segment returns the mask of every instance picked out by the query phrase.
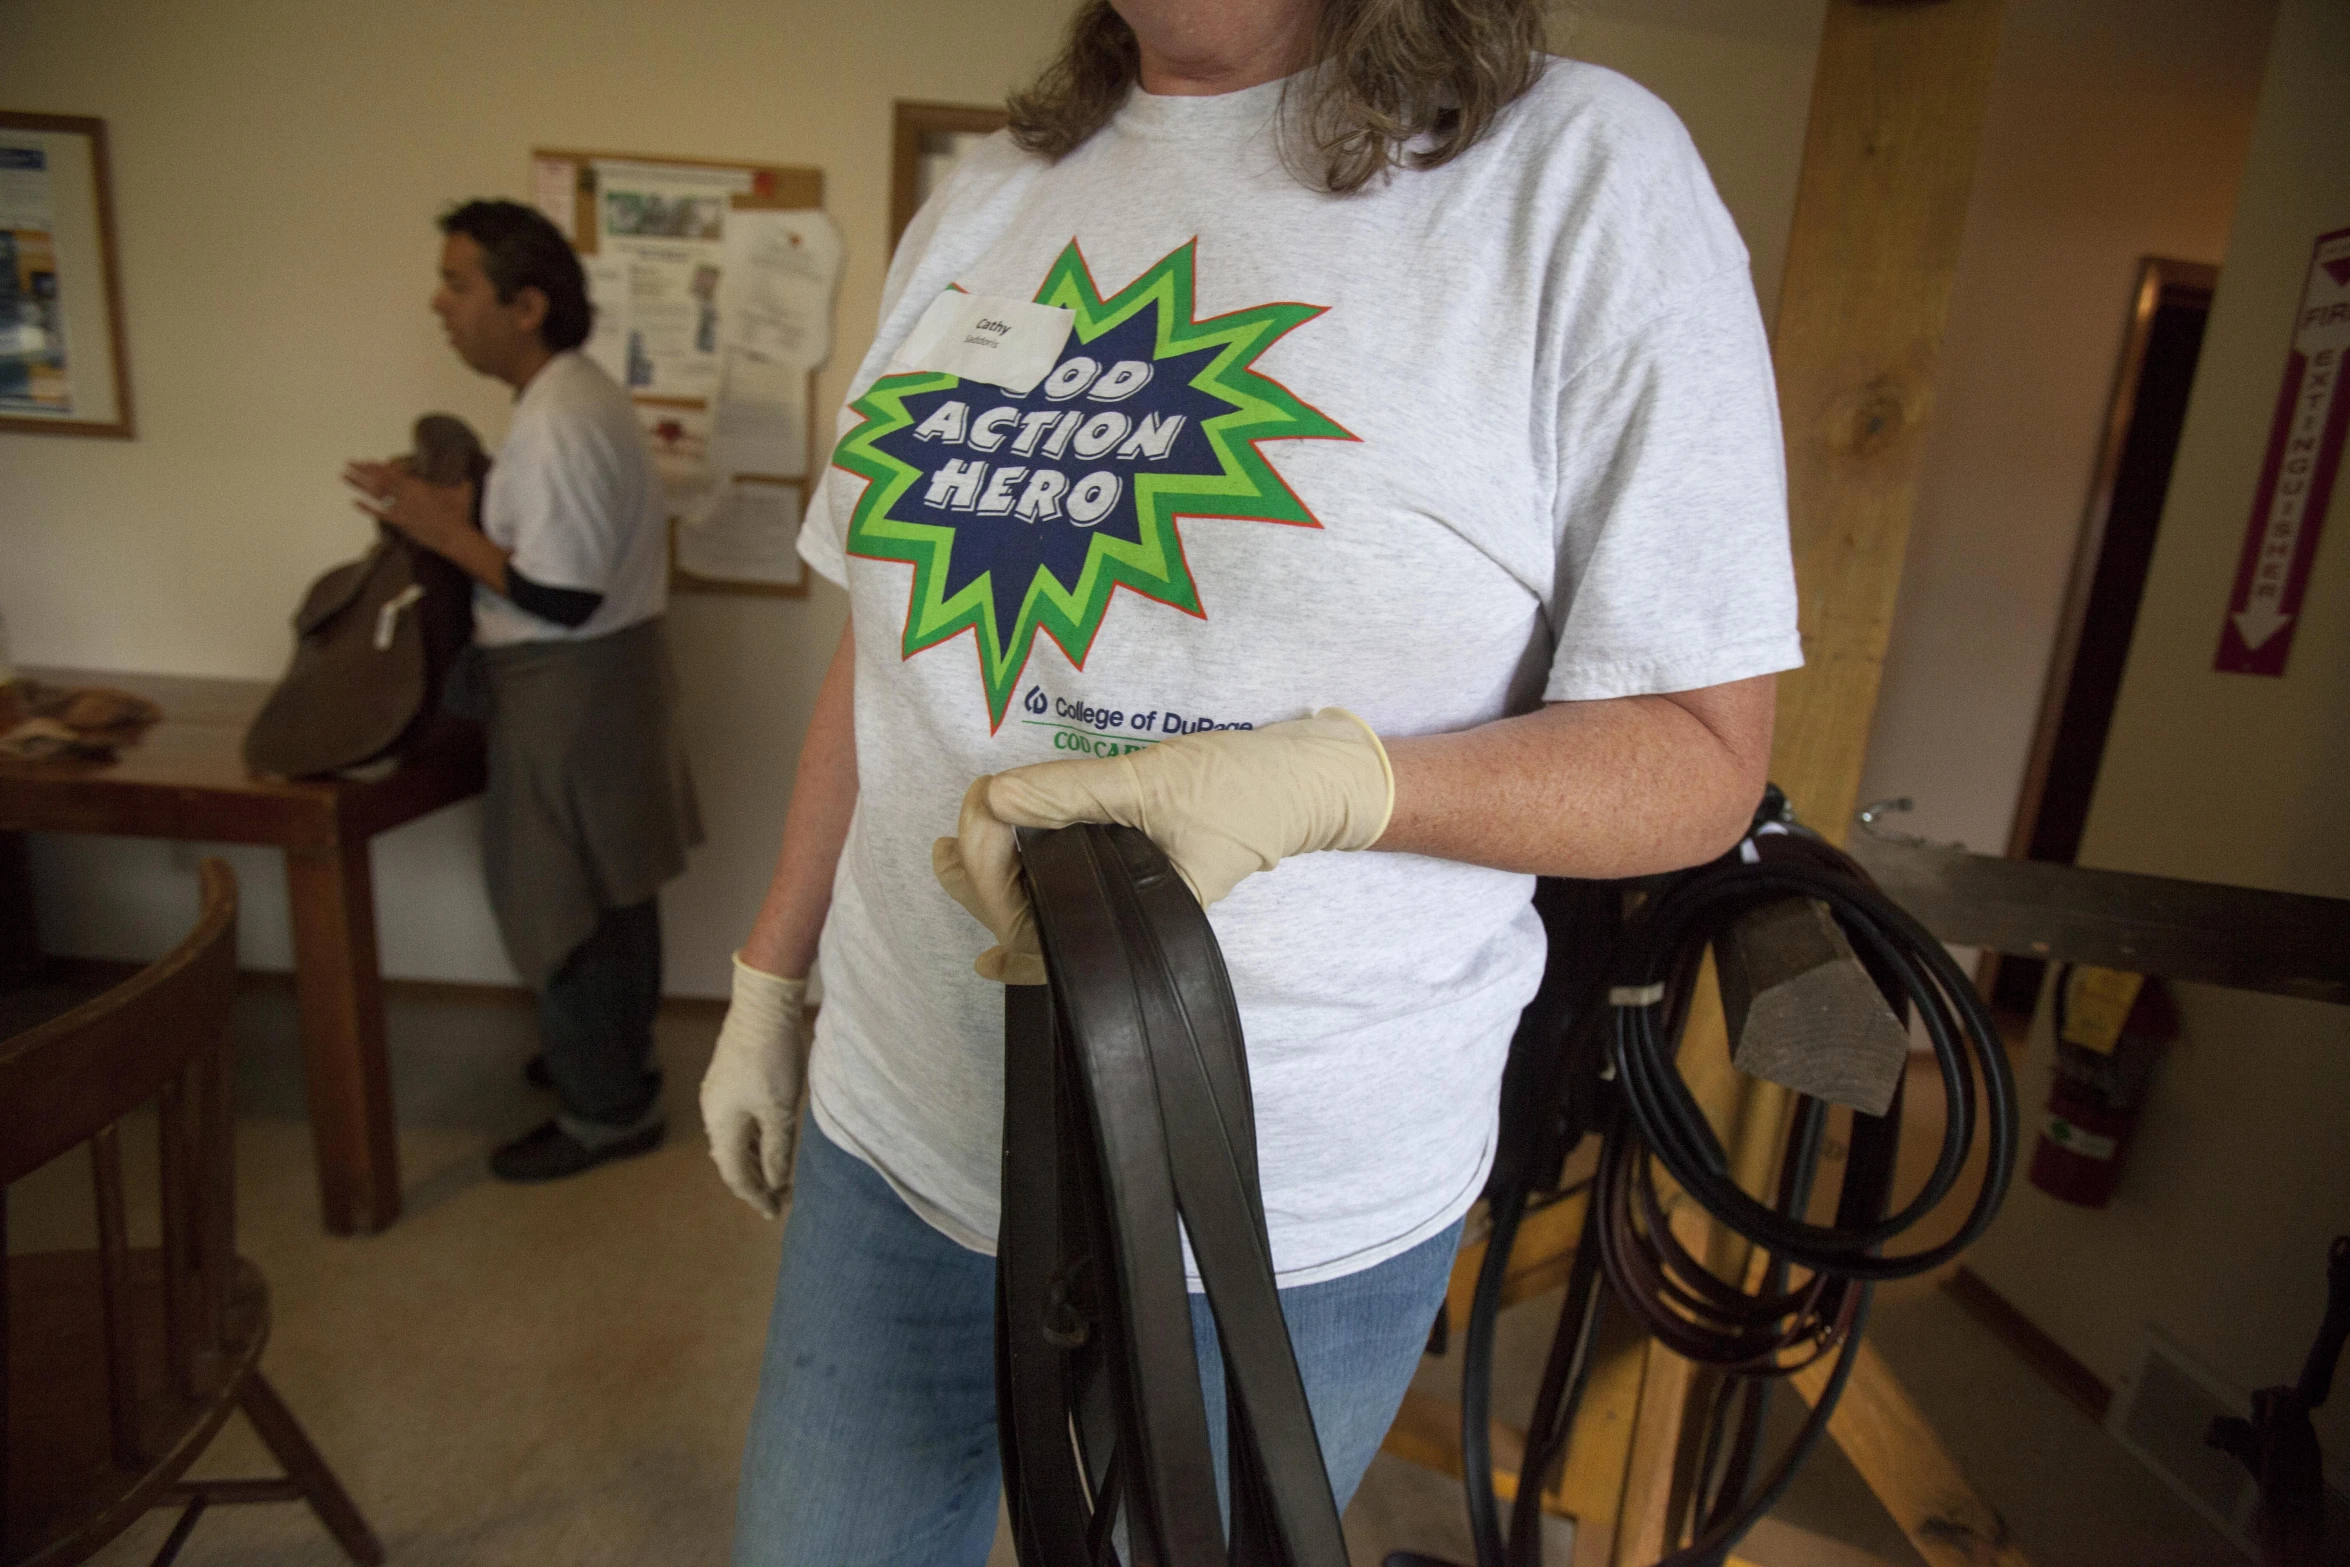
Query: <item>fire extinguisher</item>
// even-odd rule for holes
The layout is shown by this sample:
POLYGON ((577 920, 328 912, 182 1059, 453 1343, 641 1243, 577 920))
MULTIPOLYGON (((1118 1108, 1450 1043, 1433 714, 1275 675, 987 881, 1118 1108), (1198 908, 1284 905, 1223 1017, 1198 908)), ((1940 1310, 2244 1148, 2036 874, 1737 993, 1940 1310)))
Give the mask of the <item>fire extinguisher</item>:
POLYGON ((2029 1173, 2031 1183, 2053 1196, 2091 1209, 2105 1206, 2116 1189, 2138 1113, 2164 1050, 2180 1029, 2177 1008, 2159 979, 2083 965, 2063 965, 2054 976, 2053 1010, 2056 1041, 2056 1069, 2029 1173))

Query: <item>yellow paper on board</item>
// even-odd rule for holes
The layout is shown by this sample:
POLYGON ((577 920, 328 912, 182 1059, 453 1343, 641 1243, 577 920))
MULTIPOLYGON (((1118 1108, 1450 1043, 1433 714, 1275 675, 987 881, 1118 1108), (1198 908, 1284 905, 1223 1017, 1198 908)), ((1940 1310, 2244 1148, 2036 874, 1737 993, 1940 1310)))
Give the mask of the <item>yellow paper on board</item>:
POLYGON ((2102 1054, 2109 1054, 2115 1049, 2128 1016, 2145 979, 2139 974, 2082 965, 2074 967, 2067 981, 2065 1041, 2102 1054))

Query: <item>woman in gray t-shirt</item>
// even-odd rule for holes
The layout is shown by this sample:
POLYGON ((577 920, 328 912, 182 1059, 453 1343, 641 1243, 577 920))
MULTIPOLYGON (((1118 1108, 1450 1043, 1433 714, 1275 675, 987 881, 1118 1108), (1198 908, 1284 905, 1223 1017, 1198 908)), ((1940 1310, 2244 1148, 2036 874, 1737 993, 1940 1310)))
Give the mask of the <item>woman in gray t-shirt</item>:
POLYGON ((767 1213, 795 1197, 741 1493, 738 1561, 981 1561, 996 1498, 989 1334, 1001 1121, 1001 984, 1042 977, 1010 850, 1013 825, 1123 819, 1151 834, 1210 908, 1248 1036, 1274 1262, 1336 1492, 1350 1494, 1401 1397, 1489 1162, 1502 1057, 1543 963, 1532 876, 1626 877, 1702 861, 1736 840, 1763 788, 1775 672, 1799 663, 1772 376, 1741 243, 1671 112, 1620 76, 1541 55, 1533 5, 1477 4, 1477 37, 1447 35, 1432 4, 1376 13, 1278 0, 1212 10, 1126 0, 1081 10, 1069 51, 908 228, 802 539, 807 561, 850 593, 851 619, 817 702, 768 899, 737 961, 735 998, 703 1094, 714 1154, 731 1187, 767 1213), (827 997, 809 1071, 803 985, 821 951, 827 997), (791 1158, 802 1083, 813 1126, 791 1158))

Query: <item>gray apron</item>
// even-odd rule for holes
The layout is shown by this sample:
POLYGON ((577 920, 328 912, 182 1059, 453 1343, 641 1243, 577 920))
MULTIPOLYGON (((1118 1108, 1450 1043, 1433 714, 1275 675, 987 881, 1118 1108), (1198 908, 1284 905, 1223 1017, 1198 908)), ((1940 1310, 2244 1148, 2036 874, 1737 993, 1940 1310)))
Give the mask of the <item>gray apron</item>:
POLYGON ((540 990, 595 927, 603 910, 641 903, 684 869, 687 850, 704 840, 695 793, 673 717, 676 683, 661 617, 586 641, 562 639, 480 648, 478 700, 486 726, 488 772, 483 855, 489 895, 509 957, 529 988, 540 990))

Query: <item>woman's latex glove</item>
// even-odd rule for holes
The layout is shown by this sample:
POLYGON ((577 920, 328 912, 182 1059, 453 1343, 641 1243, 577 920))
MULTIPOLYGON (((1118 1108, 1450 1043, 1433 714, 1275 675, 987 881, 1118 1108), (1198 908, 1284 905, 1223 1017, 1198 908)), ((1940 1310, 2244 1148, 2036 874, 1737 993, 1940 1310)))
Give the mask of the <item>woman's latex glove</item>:
POLYGON ((935 841, 933 870, 947 891, 994 934, 998 943, 974 964, 979 975, 1007 983, 1043 983, 1045 976, 1035 925, 1018 869, 1014 827, 1056 828, 1079 822, 1117 822, 1140 829, 1163 850, 1204 908, 1223 898, 1244 876, 1270 868, 1289 855, 1319 850, 1368 848, 1384 833, 1393 805, 1393 774, 1384 748, 1368 725, 1345 709, 1325 708, 1311 717, 1250 729, 1188 734, 1120 756, 1041 763, 979 778, 965 795, 956 836, 935 841))
POLYGON ((805 1016, 806 980, 782 978, 749 966, 738 951, 733 958, 732 998, 700 1089, 700 1104, 713 1158, 727 1187, 769 1219, 776 1218, 789 1194, 797 1129, 804 1100, 810 1035, 805 1016))

